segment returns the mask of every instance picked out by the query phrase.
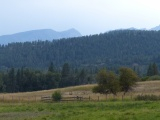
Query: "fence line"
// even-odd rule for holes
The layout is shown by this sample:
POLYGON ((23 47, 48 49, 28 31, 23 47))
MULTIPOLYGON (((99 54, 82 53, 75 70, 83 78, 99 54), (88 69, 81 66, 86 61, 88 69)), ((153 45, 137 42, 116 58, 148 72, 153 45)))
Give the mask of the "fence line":
MULTIPOLYGON (((94 95, 96 96, 76 96, 62 97, 62 100, 60 101, 103 101, 101 100, 105 101, 104 100, 108 101, 111 100, 120 100, 124 101, 122 100, 127 99, 133 100, 133 95, 131 95, 123 96, 125 95, 117 96, 106 95, 106 99, 105 96, 100 96, 94 95)), ((2 95, 4 96, 0 96, 0 102, 31 102, 46 101, 52 101, 52 97, 50 96, 8 96, 2 95)))
POLYGON ((41 96, 13 96, 15 95, 11 96, 13 95, 8 96, 6 95, 2 95, 4 96, 0 96, 0 102, 36 102, 41 100, 41 96))

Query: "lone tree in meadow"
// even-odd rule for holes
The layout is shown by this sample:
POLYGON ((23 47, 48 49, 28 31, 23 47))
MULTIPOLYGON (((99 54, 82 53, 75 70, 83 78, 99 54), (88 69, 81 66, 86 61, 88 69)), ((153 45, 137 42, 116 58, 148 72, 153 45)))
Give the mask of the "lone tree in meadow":
POLYGON ((137 75, 132 69, 123 67, 124 68, 120 68, 120 72, 119 81, 121 89, 124 93, 125 96, 126 92, 128 92, 130 89, 131 91, 131 89, 136 83, 137 80, 138 82, 138 76, 137 75))
POLYGON ((115 95, 116 95, 119 90, 119 84, 117 78, 116 80, 116 76, 113 72, 107 71, 104 69, 103 69, 99 71, 96 77, 97 83, 98 81, 98 86, 95 86, 92 91, 95 93, 107 94, 111 93, 115 95))

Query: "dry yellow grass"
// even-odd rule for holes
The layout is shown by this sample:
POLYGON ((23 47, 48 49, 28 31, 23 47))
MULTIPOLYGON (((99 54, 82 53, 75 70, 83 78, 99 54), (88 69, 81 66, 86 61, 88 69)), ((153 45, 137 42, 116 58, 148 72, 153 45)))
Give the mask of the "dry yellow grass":
POLYGON ((137 94, 151 94, 160 95, 160 81, 158 80, 156 81, 150 81, 142 82, 138 82, 137 85, 133 90, 133 92, 135 92, 137 94))
MULTIPOLYGON (((106 95, 104 95, 92 93, 92 88, 96 85, 94 84, 90 85, 86 85, 70 87, 58 89, 45 90, 41 91, 30 92, 18 93, 1 93, 0 96, 0 101, 20 101, 18 102, 27 101, 37 101, 41 100, 41 97, 44 96, 51 96, 54 91, 61 91, 63 97, 72 97, 79 96, 87 98, 89 97, 94 100, 98 100, 98 99, 102 100, 106 100, 106 95)), ((156 80, 158 81, 154 81, 138 82, 137 84, 133 89, 132 91, 128 92, 125 96, 125 98, 132 98, 136 96, 136 95, 143 94, 149 94, 160 95, 160 81, 156 80)), ((107 99, 114 99, 112 98, 122 99, 122 97, 123 93, 118 93, 118 95, 116 96, 111 95, 113 94, 109 94, 107 97, 107 99)))
POLYGON ((44 96, 51 96, 54 91, 61 91, 61 92, 64 97, 72 95, 70 96, 75 96, 72 94, 78 93, 77 96, 80 92, 80 94, 88 91, 92 91, 90 90, 92 89, 94 85, 81 85, 83 86, 78 86, 70 87, 55 89, 47 90, 37 91, 31 92, 27 92, 11 93, 1 93, 0 96, 0 101, 37 101, 41 100, 41 97, 44 96))

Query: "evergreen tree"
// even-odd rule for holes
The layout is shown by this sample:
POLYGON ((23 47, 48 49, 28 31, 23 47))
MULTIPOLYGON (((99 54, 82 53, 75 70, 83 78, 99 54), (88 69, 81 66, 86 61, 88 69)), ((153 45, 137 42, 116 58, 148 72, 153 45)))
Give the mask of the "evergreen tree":
POLYGON ((8 74, 10 83, 10 92, 13 92, 11 93, 15 92, 16 84, 15 73, 14 68, 11 68, 11 69, 8 74))
POLYGON ((150 64, 147 71, 147 76, 152 76, 153 74, 153 69, 152 64, 150 64))
POLYGON ((153 69, 153 75, 158 75, 158 68, 156 64, 157 63, 153 63, 153 67, 152 65, 153 69))
POLYGON ((53 72, 55 72, 53 62, 51 62, 50 67, 49 65, 48 71, 53 72))
POLYGON ((79 84, 86 84, 87 82, 86 76, 87 78, 85 70, 83 68, 80 72, 79 76, 78 77, 79 84))
POLYGON ((20 81, 18 81, 19 83, 19 91, 22 92, 24 91, 24 85, 25 87, 24 82, 24 70, 23 66, 20 70, 20 81))
POLYGON ((3 86, 4 86, 3 79, 3 74, 0 73, 0 92, 3 92, 4 91, 3 86))
POLYGON ((61 75, 60 87, 70 86, 74 84, 73 78, 72 77, 70 73, 70 67, 68 63, 65 63, 63 66, 62 70, 61 75))
POLYGON ((147 71, 147 76, 151 76, 158 75, 158 68, 156 64, 157 63, 152 63, 154 64, 150 64, 147 71))
POLYGON ((20 70, 19 68, 16 74, 16 79, 17 83, 16 88, 16 92, 20 92, 21 80, 21 75, 20 70))
POLYGON ((63 79, 64 78, 65 78, 69 76, 70 74, 70 67, 68 63, 65 63, 63 66, 61 74, 63 79))

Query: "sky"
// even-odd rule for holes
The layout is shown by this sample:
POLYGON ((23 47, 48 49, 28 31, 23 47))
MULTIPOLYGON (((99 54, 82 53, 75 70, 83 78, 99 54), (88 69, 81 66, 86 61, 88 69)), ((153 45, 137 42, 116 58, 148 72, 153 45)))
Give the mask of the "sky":
POLYGON ((73 28, 77 29, 82 35, 86 35, 103 33, 110 30, 133 27, 138 28, 145 28, 149 29, 156 26, 160 25, 160 1, 158 0, 0 0, 0 35, 12 34, 25 31, 40 29, 52 29, 56 31, 63 31, 68 29, 73 28))

